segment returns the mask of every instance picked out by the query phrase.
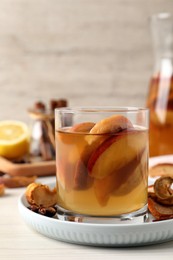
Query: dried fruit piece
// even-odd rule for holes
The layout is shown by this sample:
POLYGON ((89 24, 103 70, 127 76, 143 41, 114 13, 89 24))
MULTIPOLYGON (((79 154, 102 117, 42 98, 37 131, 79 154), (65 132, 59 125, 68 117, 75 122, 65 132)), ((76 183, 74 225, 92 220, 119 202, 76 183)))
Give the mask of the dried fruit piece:
POLYGON ((110 175, 109 175, 102 179, 94 179, 94 188, 96 196, 99 202, 102 206, 106 205, 108 199, 111 194, 115 196, 123 195, 128 193, 137 186, 142 179, 143 178, 142 173, 140 167, 141 167, 140 162, 141 156, 136 156, 133 160, 128 163, 118 170, 110 175))
MULTIPOLYGON (((76 189, 83 189, 87 188, 90 181, 90 177, 88 176, 87 165, 88 160, 91 153, 95 146, 94 145, 93 147, 94 141, 92 145, 88 145, 88 144, 84 138, 84 140, 86 144, 86 146, 82 145, 82 148, 80 152, 80 141, 78 144, 78 139, 78 136, 73 137, 73 142, 76 137, 76 142, 78 145, 77 148, 78 148, 77 153, 78 158, 80 153, 81 155, 79 159, 78 159, 76 164, 75 165, 74 173, 74 177, 71 183, 74 187, 76 189), (84 151, 83 149, 84 146, 84 151)), ((89 133, 90 130, 94 127, 95 123, 91 122, 85 122, 77 124, 76 124, 69 129, 68 132, 73 133, 73 132, 78 133, 89 133)), ((73 157, 74 155, 74 150, 73 152, 73 157)))
POLYGON ((79 159, 76 164, 74 171, 74 188, 77 189, 85 189, 89 187, 91 183, 93 178, 92 178, 89 176, 87 166, 89 158, 92 153, 99 145, 103 139, 104 138, 101 138, 96 140, 90 145, 86 145, 79 159))
POLYGON ((37 176, 33 176, 29 177, 23 176, 5 177, 4 175, 4 177, 0 177, 0 184, 4 184, 4 185, 9 188, 14 188, 25 187, 27 186, 31 183, 32 183, 36 180, 37 176))
POLYGON ((172 190, 171 186, 173 182, 173 178, 169 177, 161 177, 155 181, 154 186, 154 191, 158 199, 162 204, 173 205, 173 188, 172 190))
POLYGON ((147 134, 141 131, 133 130, 131 131, 124 131, 120 134, 118 136, 114 135, 109 138, 102 143, 92 154, 89 159, 88 163, 88 167, 89 175, 94 178, 101 179, 115 172, 116 172, 122 167, 126 165, 136 157, 136 155, 141 153, 144 149, 146 145, 147 139, 147 134))
POLYGON ((148 198, 152 198, 155 202, 160 203, 159 200, 154 191, 154 185, 150 185, 149 187, 148 185, 148 198))
POLYGON ((0 196, 3 196, 5 192, 5 185, 4 184, 0 184, 0 196))
POLYGON ((91 134, 99 134, 116 133, 126 129, 130 129, 134 127, 133 126, 131 122, 125 117, 121 115, 113 115, 113 116, 106 118, 102 120, 95 124, 95 125, 90 131, 91 134))
POLYGON ((57 202, 57 197, 56 188, 55 188, 51 190, 50 189, 47 185, 45 185, 37 183, 31 183, 27 188, 25 193, 26 197, 27 200, 29 204, 34 205, 45 207, 47 207, 54 206, 57 202))
POLYGON ((170 207, 162 205, 161 204, 156 202, 153 198, 149 197, 148 200, 148 206, 149 210, 153 216, 154 216, 156 220, 161 220, 172 219, 173 217, 173 206, 168 206, 170 207))
POLYGON ((87 186, 89 180, 88 180, 90 177, 88 175, 87 167, 85 162, 79 159, 76 165, 76 167, 74 177, 74 188, 77 189, 83 189, 87 188, 88 184, 87 186))
POLYGON ((135 189, 142 181, 144 185, 145 183, 146 190, 148 185, 146 174, 148 174, 148 159, 147 161, 148 155, 148 151, 146 148, 142 153, 137 156, 136 157, 132 162, 130 162, 128 166, 124 167, 124 171, 127 177, 127 178, 113 194, 114 195, 118 196, 127 194, 131 192, 134 188, 135 189))

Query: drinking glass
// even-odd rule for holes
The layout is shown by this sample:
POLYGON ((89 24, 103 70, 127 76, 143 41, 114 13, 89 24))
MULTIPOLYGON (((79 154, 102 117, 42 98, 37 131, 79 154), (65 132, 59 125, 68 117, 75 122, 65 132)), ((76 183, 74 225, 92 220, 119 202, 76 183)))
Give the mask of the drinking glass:
POLYGON ((121 223, 144 222, 147 218, 147 197, 148 175, 148 109, 131 107, 79 107, 75 108, 64 108, 55 110, 55 119, 56 161, 57 194, 58 198, 57 212, 59 219, 70 221, 97 223, 121 223), (68 117, 69 127, 66 123, 68 117))

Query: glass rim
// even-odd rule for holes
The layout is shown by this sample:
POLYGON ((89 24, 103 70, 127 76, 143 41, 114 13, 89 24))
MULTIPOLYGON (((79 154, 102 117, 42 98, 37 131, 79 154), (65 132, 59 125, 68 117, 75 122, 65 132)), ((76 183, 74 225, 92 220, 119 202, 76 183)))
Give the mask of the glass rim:
POLYGON ((71 113, 75 112, 86 113, 111 113, 116 112, 121 113, 119 112, 126 113, 124 112, 128 113, 133 112, 131 113, 138 112, 149 112, 149 109, 144 107, 122 106, 83 106, 85 107, 81 106, 82 107, 76 106, 72 107, 68 106, 70 107, 65 107, 57 108, 55 109, 55 113, 58 112, 71 113))

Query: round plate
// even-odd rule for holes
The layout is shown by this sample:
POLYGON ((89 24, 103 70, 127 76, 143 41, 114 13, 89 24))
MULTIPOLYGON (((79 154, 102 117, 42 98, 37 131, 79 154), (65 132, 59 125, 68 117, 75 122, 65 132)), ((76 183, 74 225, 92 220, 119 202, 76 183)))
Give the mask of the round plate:
POLYGON ((46 217, 38 214, 32 211, 27 208, 28 205, 25 198, 25 195, 22 195, 19 200, 18 204, 20 213, 24 221, 31 227, 38 232, 48 237, 58 240, 73 243, 86 245, 115 247, 136 246, 154 244, 163 242, 173 240, 173 220, 167 220, 158 222, 154 222, 150 219, 148 223, 138 224, 98 224, 82 223, 63 221, 53 218, 46 217))
MULTIPOLYGON (((28 205, 24 193, 19 199, 18 204, 19 210, 22 217, 27 224, 35 230, 40 233, 46 236, 54 239, 71 243, 96 246, 123 247, 147 245, 151 244, 155 244, 168 241, 173 240, 173 219, 155 222, 152 222, 151 215, 147 223, 137 224, 100 224, 80 223, 64 221, 59 220, 55 218, 49 218, 35 213, 28 209, 28 205)), ((162 162, 173 161, 173 156, 163 156, 161 157, 155 157, 150 159, 150 166, 162 162)), ((55 186, 55 184, 50 184, 50 186, 55 186)), ((152 182, 151 178, 149 182, 152 182)))

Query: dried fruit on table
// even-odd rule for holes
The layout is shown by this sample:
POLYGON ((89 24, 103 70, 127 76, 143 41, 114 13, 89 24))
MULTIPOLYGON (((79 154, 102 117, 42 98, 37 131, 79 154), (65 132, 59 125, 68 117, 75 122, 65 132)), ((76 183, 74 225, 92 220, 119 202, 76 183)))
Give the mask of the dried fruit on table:
POLYGON ((5 185, 4 184, 0 184, 0 196, 3 196, 5 193, 5 185))
POLYGON ((0 177, 0 184, 4 184, 7 188, 14 188, 25 187, 29 185, 29 184, 34 182, 36 180, 37 176, 25 177, 27 176, 20 176, 8 177, 2 176, 4 177, 0 177))
POLYGON ((27 200, 29 204, 34 205, 41 207, 49 207, 54 206, 57 202, 57 197, 56 188, 53 188, 52 190, 46 185, 45 185, 38 183, 31 183, 27 188, 25 193, 26 197, 27 200))

